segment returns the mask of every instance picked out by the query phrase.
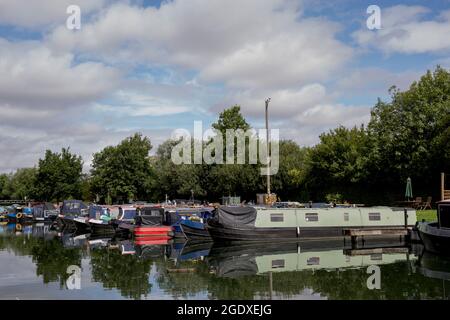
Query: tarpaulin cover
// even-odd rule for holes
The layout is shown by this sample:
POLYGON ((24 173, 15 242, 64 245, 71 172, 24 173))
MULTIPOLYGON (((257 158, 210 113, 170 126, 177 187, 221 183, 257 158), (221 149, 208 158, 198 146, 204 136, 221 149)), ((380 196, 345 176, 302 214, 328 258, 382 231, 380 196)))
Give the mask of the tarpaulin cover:
POLYGON ((62 207, 61 212, 64 215, 81 215, 82 211, 83 210, 87 209, 87 206, 80 200, 65 200, 62 207))
POLYGON ((44 205, 40 204, 42 205, 38 205, 34 206, 33 211, 33 213, 34 217, 39 218, 44 218, 44 205))
POLYGON ((219 207, 217 211, 216 217, 221 224, 229 226, 242 227, 254 227, 257 214, 256 208, 250 207, 229 207, 223 206, 225 207, 219 207))
POLYGON ((164 209, 160 208, 143 208, 139 210, 139 214, 135 218, 135 223, 138 225, 145 225, 149 226, 162 225, 164 222, 164 209))

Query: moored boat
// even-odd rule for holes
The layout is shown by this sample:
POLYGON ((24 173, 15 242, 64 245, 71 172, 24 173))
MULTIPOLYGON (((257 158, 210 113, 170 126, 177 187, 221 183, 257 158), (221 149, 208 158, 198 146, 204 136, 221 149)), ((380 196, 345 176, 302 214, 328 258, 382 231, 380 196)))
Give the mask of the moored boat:
POLYGON ((206 227, 214 241, 258 241, 293 240, 327 237, 334 238, 343 238, 345 231, 351 229, 378 230, 394 228, 412 228, 416 222, 416 211, 412 209, 381 207, 327 208, 284 208, 280 209, 260 207, 219 207, 213 219, 208 219, 206 227))
POLYGON ((418 232, 426 250, 434 253, 441 254, 450 255, 450 200, 438 202, 438 207, 437 214, 438 221, 434 222, 427 222, 423 221, 418 223, 417 226, 418 232))
POLYGON ((55 209, 52 203, 41 203, 43 204, 38 204, 33 206, 33 220, 37 222, 49 221, 53 221, 58 217, 59 211, 58 209, 55 209))
POLYGON ((86 232, 90 230, 88 213, 88 209, 87 205, 80 200, 64 200, 57 221, 61 223, 64 228, 71 230, 76 230, 79 232, 86 232))

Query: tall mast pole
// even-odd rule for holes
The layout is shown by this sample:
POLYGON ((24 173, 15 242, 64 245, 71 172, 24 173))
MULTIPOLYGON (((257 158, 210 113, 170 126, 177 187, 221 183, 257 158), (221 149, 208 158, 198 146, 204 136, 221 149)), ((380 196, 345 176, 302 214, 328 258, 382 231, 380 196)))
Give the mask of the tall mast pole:
POLYGON ((269 134, 268 109, 269 103, 271 99, 269 97, 265 102, 265 114, 266 130, 267 156, 267 193, 269 197, 271 193, 270 182, 270 147, 269 134))

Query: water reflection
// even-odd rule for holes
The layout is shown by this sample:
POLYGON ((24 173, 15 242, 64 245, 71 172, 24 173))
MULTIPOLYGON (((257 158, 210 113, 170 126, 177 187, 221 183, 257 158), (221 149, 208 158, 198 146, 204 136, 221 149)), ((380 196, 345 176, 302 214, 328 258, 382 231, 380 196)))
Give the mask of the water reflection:
MULTIPOLYGON (((221 245, 210 242, 189 243, 169 241, 164 244, 150 241, 138 244, 131 239, 90 234, 59 233, 49 225, 44 223, 24 226, 9 224, 0 224, 0 265, 5 265, 16 257, 29 257, 27 264, 16 265, 13 275, 19 284, 25 270, 34 267, 36 279, 41 279, 41 287, 32 290, 32 298, 42 298, 45 289, 55 295, 64 294, 61 298, 71 298, 72 292, 66 288, 67 268, 72 264, 83 268, 83 285, 76 298, 105 299, 121 297, 131 299, 179 298, 240 299, 298 298, 355 299, 447 299, 448 281, 450 277, 450 258, 443 258, 425 253, 419 248, 407 248, 399 244, 377 243, 359 250, 355 250, 341 242, 319 241, 298 243, 221 245), (367 267, 371 265, 378 265, 381 269, 381 290, 369 290, 366 284, 368 276, 367 267)), ((0 267, 0 280, 5 269, 0 267)), ((0 283, 0 299, 4 289, 0 283)))

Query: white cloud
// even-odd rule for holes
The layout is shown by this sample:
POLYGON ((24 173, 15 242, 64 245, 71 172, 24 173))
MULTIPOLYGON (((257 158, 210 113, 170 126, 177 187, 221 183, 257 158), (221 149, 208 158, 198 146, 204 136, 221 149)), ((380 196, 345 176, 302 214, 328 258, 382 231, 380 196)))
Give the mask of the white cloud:
POLYGON ((339 30, 340 26, 323 18, 306 18, 302 16, 298 3, 291 0, 248 0, 243 4, 236 1, 229 2, 218 0, 193 0, 188 2, 184 1, 164 2, 159 9, 119 5, 113 6, 104 11, 91 23, 85 24, 79 32, 71 32, 63 27, 57 28, 48 38, 49 43, 58 50, 74 50, 88 56, 95 56, 116 63, 133 63, 144 62, 155 65, 172 65, 184 68, 197 70, 199 74, 198 80, 209 82, 220 82, 233 87, 279 87, 294 86, 326 78, 345 64, 352 55, 352 48, 335 39, 335 33, 339 30))
POLYGON ((0 103, 16 107, 49 109, 54 108, 61 109, 71 106, 83 104, 97 99, 114 89, 119 84, 119 71, 105 66, 100 63, 88 62, 75 64, 73 54, 67 54, 57 55, 45 46, 33 41, 15 43, 0 39, 0 97, 0 103))
POLYGON ((134 117, 172 115, 192 111, 189 107, 178 105, 180 106, 174 105, 174 102, 167 98, 160 98, 139 93, 119 90, 115 95, 115 102, 118 103, 114 105, 100 104, 95 104, 95 110, 103 112, 112 112, 119 116, 129 116, 134 117))
POLYGON ((362 46, 381 50, 387 53, 391 53, 395 52, 411 54, 417 53, 444 52, 450 51, 450 14, 450 10, 440 13, 438 19, 430 20, 425 19, 423 16, 431 11, 429 9, 421 6, 413 6, 400 5, 382 9, 381 16, 382 30, 369 30, 364 26, 353 34, 354 39, 362 46))
POLYGON ((6 0, 0 0, 0 25, 9 25, 28 28, 43 27, 56 24, 64 25, 68 16, 66 10, 69 5, 76 4, 82 9, 82 15, 91 13, 96 10, 100 9, 106 1, 104 0, 79 0, 75 1, 71 0, 6 0))

